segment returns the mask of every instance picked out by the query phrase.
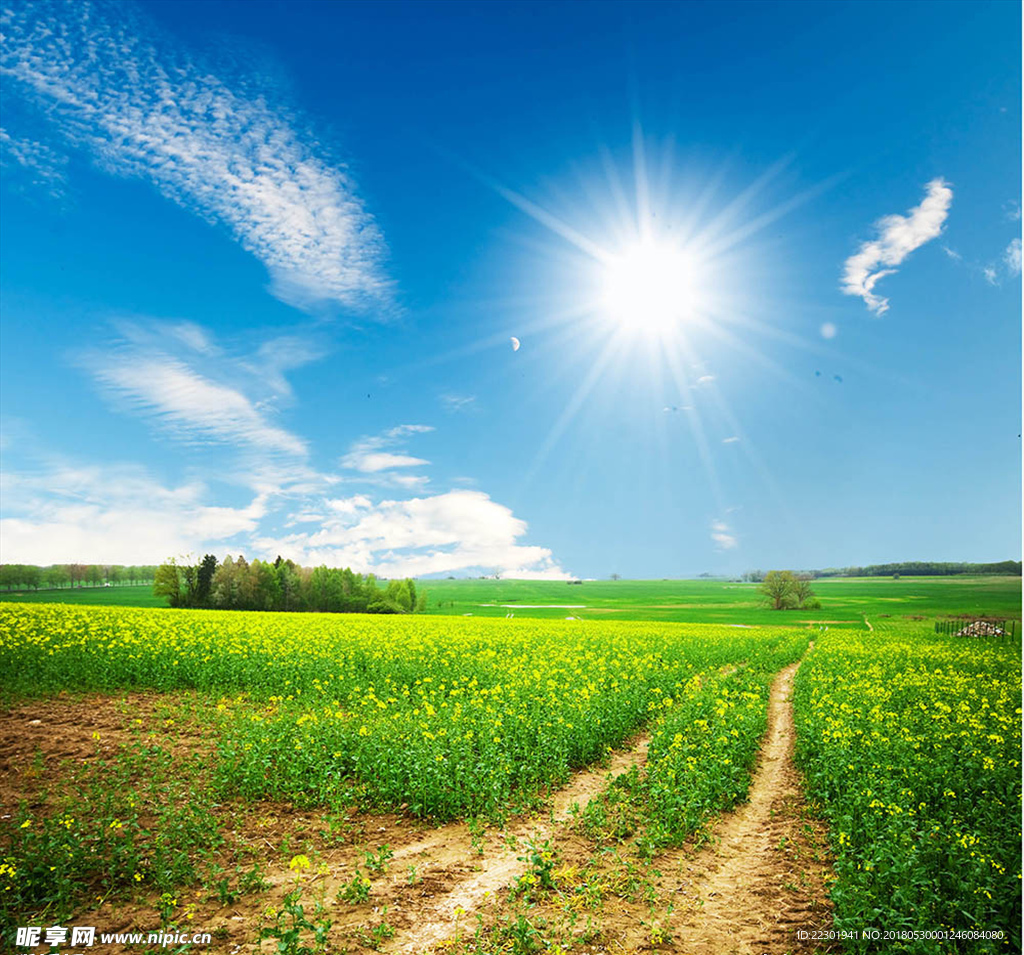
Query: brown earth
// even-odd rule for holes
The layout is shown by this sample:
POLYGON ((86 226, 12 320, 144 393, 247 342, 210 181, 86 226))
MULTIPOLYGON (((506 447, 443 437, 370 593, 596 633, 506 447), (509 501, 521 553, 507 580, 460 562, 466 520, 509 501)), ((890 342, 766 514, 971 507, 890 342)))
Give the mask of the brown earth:
POLYGON ((798 663, 780 672, 771 690, 768 727, 746 805, 722 817, 714 831, 714 843, 691 856, 675 859, 679 880, 678 892, 685 905, 674 929, 684 950, 695 955, 742 955, 820 950, 819 946, 797 941, 795 931, 827 929, 831 920, 827 891, 831 871, 823 826, 811 817, 802 794, 802 781, 793 763, 795 732, 790 699, 798 663))
MULTIPOLYGON (((259 930, 273 923, 285 895, 300 885, 306 916, 314 921, 317 904, 332 922, 331 946, 355 955, 373 950, 411 955, 446 950, 475 931, 478 917, 491 922, 520 910, 508 890, 529 868, 527 844, 546 845, 557 855, 556 890, 531 901, 529 916, 586 916, 578 893, 586 877, 606 888, 594 915, 594 943, 576 951, 628 953, 656 949, 699 955, 742 955, 813 951, 815 947, 795 941, 795 930, 828 928, 827 883, 830 870, 821 825, 809 816, 792 758, 794 730, 789 699, 797 664, 781 672, 771 691, 767 731, 747 804, 720 819, 708 846, 670 851, 652 861, 650 877, 634 878, 635 865, 618 852, 597 851, 593 842, 574 830, 575 813, 608 787, 609 779, 644 764, 648 739, 642 736, 610 756, 606 766, 582 771, 549 798, 546 813, 487 828, 463 821, 431 829, 410 816, 369 814, 353 810, 300 810, 288 804, 261 802, 223 806, 223 833, 227 841, 217 858, 226 871, 259 859, 264 887, 223 904, 210 887, 180 891, 175 919, 190 930, 215 933, 208 952, 275 951, 275 939, 258 942, 259 930), (342 895, 355 879, 370 879, 368 898, 349 904, 342 895), (366 859, 386 846, 391 858, 379 869, 370 869, 366 859), (293 872, 288 863, 298 852, 310 856, 310 868, 293 872)), ((199 731, 184 719, 166 726, 168 698, 153 693, 116 698, 62 699, 25 704, 0 716, 0 801, 4 811, 52 780, 63 761, 104 758, 142 733, 165 733, 164 745, 194 752, 199 731)), ((155 900, 142 893, 135 903, 101 903, 75 915, 71 925, 96 925, 100 931, 154 930, 160 923, 155 900)), ((132 946, 107 946, 111 955, 134 951, 132 946)))
POLYGON ((185 698, 153 692, 138 692, 115 697, 92 694, 75 699, 66 694, 51 698, 23 703, 0 713, 0 815, 8 815, 23 800, 35 807, 42 789, 61 782, 68 761, 80 765, 113 756, 124 745, 140 740, 166 744, 176 756, 203 747, 202 732, 181 714, 185 698))

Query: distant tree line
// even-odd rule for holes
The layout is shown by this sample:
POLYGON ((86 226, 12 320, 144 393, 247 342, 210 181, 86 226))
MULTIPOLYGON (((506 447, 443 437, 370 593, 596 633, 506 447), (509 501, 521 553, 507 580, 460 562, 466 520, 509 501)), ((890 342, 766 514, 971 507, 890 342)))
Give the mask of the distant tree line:
MULTIPOLYGON (((999 562, 985 563, 916 561, 862 566, 802 571, 798 572, 800 576, 812 578, 845 577, 898 576, 996 575, 1011 576, 1022 576, 1022 565, 1020 561, 1007 560, 999 562)), ((763 570, 754 570, 742 574, 743 581, 762 583, 767 575, 763 570)))
POLYGON ((146 585, 152 583, 157 569, 156 565, 105 565, 72 563, 41 566, 26 564, 0 564, 0 587, 5 587, 7 591, 18 589, 29 590, 74 588, 123 585, 146 585))
POLYGON ((155 594, 166 599, 171 607, 274 611, 389 613, 414 613, 426 610, 427 596, 410 578, 389 580, 383 588, 373 573, 364 576, 347 568, 305 568, 278 556, 274 562, 227 557, 220 563, 209 553, 199 562, 169 560, 157 568, 153 588, 155 594))

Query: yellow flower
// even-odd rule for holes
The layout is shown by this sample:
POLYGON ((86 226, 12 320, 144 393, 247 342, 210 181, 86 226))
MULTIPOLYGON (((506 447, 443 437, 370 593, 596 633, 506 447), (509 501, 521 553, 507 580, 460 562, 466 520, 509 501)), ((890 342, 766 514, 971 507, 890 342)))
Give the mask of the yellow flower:
POLYGON ((299 854, 293 857, 289 863, 289 868, 293 871, 301 871, 309 868, 311 863, 307 856, 299 854))

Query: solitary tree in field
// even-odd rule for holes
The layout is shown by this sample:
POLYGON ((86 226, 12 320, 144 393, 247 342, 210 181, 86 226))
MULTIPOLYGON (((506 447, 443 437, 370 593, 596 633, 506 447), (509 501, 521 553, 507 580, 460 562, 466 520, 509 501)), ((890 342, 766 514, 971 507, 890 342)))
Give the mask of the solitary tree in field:
POLYGON ((766 575, 759 588, 759 592, 763 594, 771 609, 782 610, 793 605, 796 600, 795 590, 798 582, 791 571, 770 571, 766 575))

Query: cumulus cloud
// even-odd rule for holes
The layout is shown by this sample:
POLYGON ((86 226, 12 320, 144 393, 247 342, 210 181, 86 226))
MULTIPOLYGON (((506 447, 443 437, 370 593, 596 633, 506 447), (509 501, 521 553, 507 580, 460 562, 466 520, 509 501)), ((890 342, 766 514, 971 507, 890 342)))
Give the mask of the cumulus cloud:
POLYGON ((711 525, 711 539, 715 544, 717 549, 722 550, 735 549, 738 545, 738 538, 733 534, 729 525, 721 521, 714 521, 711 525))
MULTIPOLYGON (((393 288, 382 267, 386 249, 380 229, 365 208, 345 167, 327 159, 313 137, 299 129, 297 118, 287 109, 272 102, 268 91, 247 89, 244 79, 225 77, 174 48, 132 8, 122 4, 99 6, 85 1, 72 4, 23 2, 3 9, 0 72, 7 81, 8 97, 17 89, 38 106, 70 145, 85 150, 102 169, 113 175, 147 179, 167 198, 228 229, 238 243, 267 267, 275 295, 298 306, 327 301, 358 308, 389 309, 393 288)), ((26 161, 31 152, 24 142, 7 144, 26 161)))
MULTIPOLYGON (((364 436, 352 444, 348 453, 342 458, 341 463, 343 467, 367 474, 374 474, 392 469, 428 465, 430 461, 403 453, 397 453, 385 449, 401 443, 404 438, 414 434, 430 432, 434 427, 423 425, 401 425, 375 436, 364 436)), ((401 483, 401 477, 393 477, 396 482, 401 483)))
POLYGON ((1003 260, 1007 269, 1012 276, 1017 276, 1021 274, 1022 268, 1022 243, 1020 238, 1015 238, 1009 244, 1004 252, 1003 260))
POLYGON ((254 544, 266 554, 278 553, 306 564, 343 565, 389 577, 415 576, 473 570, 510 576, 536 575, 552 579, 568 579, 548 548, 518 543, 527 531, 527 523, 479 490, 454 490, 444 494, 400 500, 386 500, 374 503, 364 496, 328 501, 330 515, 316 532, 256 540, 254 544))
POLYGON ((5 472, 3 488, 4 516, 0 521, 0 549, 3 562, 45 564, 71 562, 96 563, 156 563, 175 555, 194 552, 253 533, 266 512, 267 498, 259 494, 243 507, 214 506, 204 503, 210 491, 200 482, 188 482, 176 487, 165 487, 143 469, 134 465, 82 466, 63 463, 26 473, 5 472))
POLYGON ((377 500, 366 494, 325 498, 325 481, 255 492, 242 504, 211 503, 217 492, 199 480, 167 486, 138 465, 83 465, 73 462, 48 460, 33 468, 4 471, 0 491, 4 512, 0 522, 0 561, 32 563, 153 563, 182 554, 238 552, 272 561, 279 553, 309 567, 324 563, 389 577, 465 572, 550 579, 570 579, 546 547, 522 543, 528 529, 526 522, 481 491, 461 489, 435 495, 377 500))
POLYGON ((927 183, 925 199, 904 216, 896 214, 883 217, 876 225, 878 237, 863 244, 857 252, 846 260, 841 288, 843 293, 861 297, 869 309, 877 315, 883 315, 889 308, 889 300, 874 294, 874 287, 881 278, 894 273, 911 252, 940 235, 953 199, 952 189, 943 179, 937 178, 927 183))

